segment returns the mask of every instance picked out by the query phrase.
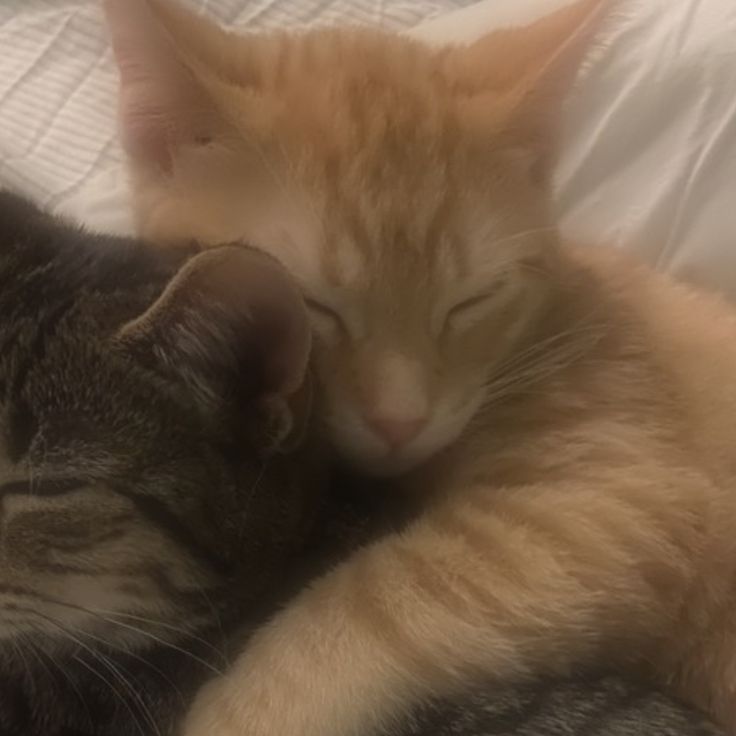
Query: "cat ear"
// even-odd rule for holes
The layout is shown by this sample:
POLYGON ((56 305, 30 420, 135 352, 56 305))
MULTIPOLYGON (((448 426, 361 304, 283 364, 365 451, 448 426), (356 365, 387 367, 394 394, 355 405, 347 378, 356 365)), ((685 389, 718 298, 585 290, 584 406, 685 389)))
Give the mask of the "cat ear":
POLYGON ((468 117, 473 123, 483 125, 487 134, 491 120, 491 130, 511 147, 548 173, 550 159, 554 153, 557 129, 563 104, 604 17, 610 12, 611 0, 578 0, 526 26, 497 30, 483 37, 466 48, 456 49, 449 57, 455 89, 468 117))
POLYGON ((298 288, 284 268, 273 258, 255 249, 242 246, 221 246, 204 251, 187 262, 156 301, 144 314, 124 326, 117 335, 117 343, 136 358, 184 381, 200 402, 208 406, 257 400, 290 396, 300 387, 305 374, 310 344, 310 332, 307 313, 298 288))
POLYGON ((177 153, 183 146, 208 144, 226 135, 228 128, 225 118, 218 113, 217 106, 198 77, 195 55, 188 56, 197 46, 197 39, 216 47, 218 35, 227 35, 215 25, 183 9, 158 0, 105 0, 104 4, 114 52, 120 75, 120 118, 124 147, 133 161, 148 166, 152 165, 165 172, 170 171, 177 153))

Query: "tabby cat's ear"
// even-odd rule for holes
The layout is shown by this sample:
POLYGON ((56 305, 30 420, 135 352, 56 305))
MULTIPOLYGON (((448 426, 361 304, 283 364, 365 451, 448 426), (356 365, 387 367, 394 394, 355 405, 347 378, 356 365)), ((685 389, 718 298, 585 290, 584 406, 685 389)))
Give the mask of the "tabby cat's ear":
POLYGON ((105 0, 104 4, 114 52, 120 75, 119 113, 123 143, 127 153, 134 162, 148 166, 154 166, 164 172, 170 171, 179 152, 183 147, 207 145, 227 137, 229 126, 201 79, 202 52, 215 50, 227 34, 212 23, 166 0, 105 0))
POLYGON ((284 268, 273 258, 255 249, 242 246, 222 246, 204 251, 187 262, 156 301, 144 314, 124 326, 117 336, 117 342, 135 357, 182 379, 197 398, 208 405, 257 399, 290 395, 299 388, 304 377, 310 346, 310 332, 306 310, 298 288, 284 268))
POLYGON ((555 152, 557 130, 564 101, 591 46, 604 18, 610 13, 612 0, 576 0, 529 25, 495 30, 467 47, 455 49, 448 57, 449 72, 461 105, 472 123, 481 127, 487 135, 490 129, 497 139, 507 140, 509 146, 527 155, 531 163, 546 175, 555 152))

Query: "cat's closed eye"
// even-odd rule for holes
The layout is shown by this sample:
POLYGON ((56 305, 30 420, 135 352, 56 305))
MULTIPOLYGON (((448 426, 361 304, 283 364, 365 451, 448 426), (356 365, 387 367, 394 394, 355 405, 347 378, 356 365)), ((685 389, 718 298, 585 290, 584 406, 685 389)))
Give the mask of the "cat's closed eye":
POLYGON ((447 311, 443 328, 443 332, 450 330, 460 330, 469 328, 486 314, 497 299, 504 286, 503 282, 494 285, 482 292, 458 302, 447 311))

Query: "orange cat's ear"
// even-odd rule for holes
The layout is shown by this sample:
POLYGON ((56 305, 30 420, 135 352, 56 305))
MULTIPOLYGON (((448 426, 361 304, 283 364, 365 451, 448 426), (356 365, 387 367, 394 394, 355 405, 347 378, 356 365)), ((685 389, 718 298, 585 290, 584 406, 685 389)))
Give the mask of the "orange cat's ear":
POLYGON ((577 0, 527 26, 497 30, 485 36, 466 48, 456 49, 449 58, 453 84, 469 119, 491 129, 511 146, 528 154, 538 169, 547 170, 555 146, 557 125, 565 97, 570 90, 583 61, 612 4, 611 0, 577 0))
POLYGON ((195 37, 201 31, 201 37, 211 41, 214 34, 223 33, 216 26, 189 12, 159 0, 105 0, 105 8, 115 56, 120 72, 120 118, 123 142, 127 152, 135 162, 167 171, 171 169, 178 150, 184 146, 205 144, 217 139, 228 128, 196 72, 196 60, 183 55, 190 52, 187 36, 195 37))

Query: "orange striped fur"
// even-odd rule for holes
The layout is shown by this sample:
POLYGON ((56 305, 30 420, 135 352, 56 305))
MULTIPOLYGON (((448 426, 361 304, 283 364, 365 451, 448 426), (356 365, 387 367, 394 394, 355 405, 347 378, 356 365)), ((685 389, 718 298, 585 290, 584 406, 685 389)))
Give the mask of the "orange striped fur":
POLYGON ((455 688, 479 671, 508 681, 601 660, 648 673, 736 730, 736 320, 731 308, 600 249, 578 249, 561 242, 547 210, 558 110, 597 28, 604 2, 583 0, 525 28, 496 32, 467 48, 436 50, 383 32, 343 29, 247 37, 233 36, 162 0, 106 0, 122 77, 122 117, 142 232, 162 243, 193 236, 214 243, 243 237, 271 251, 292 268, 310 302, 315 328, 314 366, 322 391, 322 411, 337 447, 357 464, 374 472, 404 473, 407 487, 425 495, 426 511, 413 526, 360 552, 302 594, 254 639, 228 676, 205 690, 190 717, 186 736, 354 736, 389 720, 416 699, 455 688))

